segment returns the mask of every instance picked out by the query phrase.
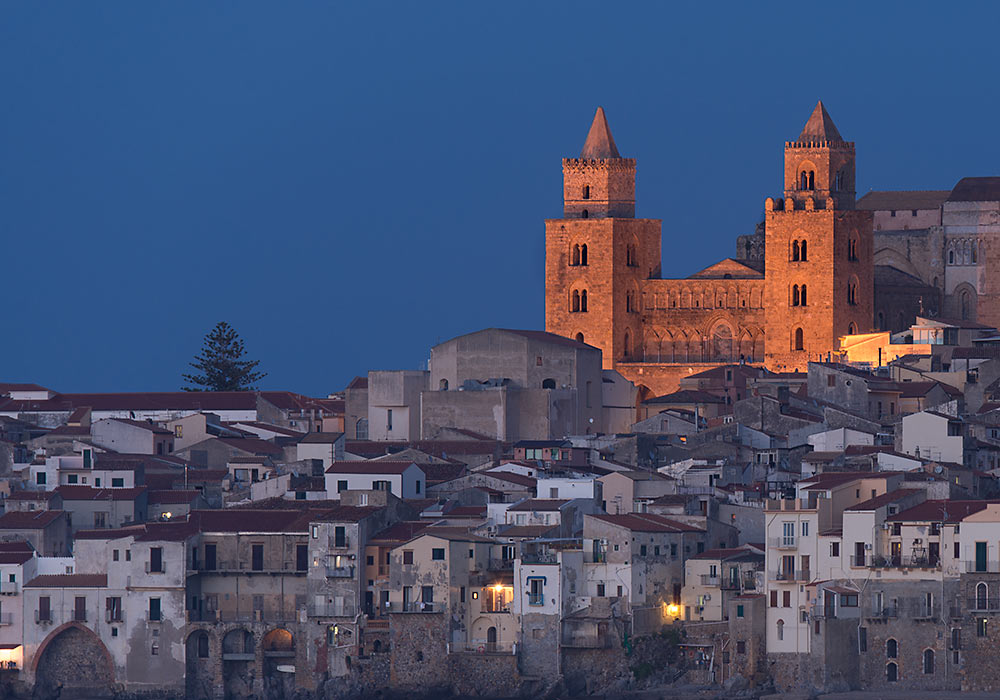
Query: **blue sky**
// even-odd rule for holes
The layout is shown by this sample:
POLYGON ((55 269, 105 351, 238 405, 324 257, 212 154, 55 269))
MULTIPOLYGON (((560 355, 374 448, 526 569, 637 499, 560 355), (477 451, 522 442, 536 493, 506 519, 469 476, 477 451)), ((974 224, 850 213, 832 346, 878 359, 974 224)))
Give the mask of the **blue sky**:
POLYGON ((858 189, 948 189, 962 176, 999 174, 996 6, 958 7, 941 3, 843 3, 819 13, 796 3, 472 3, 119 1, 0 3, 0 267, 6 290, 0 346, 0 381, 34 381, 62 391, 173 390, 214 322, 228 320, 269 375, 262 386, 324 395, 370 368, 418 368, 436 342, 482 327, 543 327, 543 218, 561 215, 561 158, 578 154, 596 106, 604 105, 620 151, 638 159, 637 215, 663 219, 664 276, 684 276, 734 252, 736 235, 753 231, 765 198, 780 192, 782 143, 796 137, 818 99, 823 99, 843 136, 858 143, 858 189))

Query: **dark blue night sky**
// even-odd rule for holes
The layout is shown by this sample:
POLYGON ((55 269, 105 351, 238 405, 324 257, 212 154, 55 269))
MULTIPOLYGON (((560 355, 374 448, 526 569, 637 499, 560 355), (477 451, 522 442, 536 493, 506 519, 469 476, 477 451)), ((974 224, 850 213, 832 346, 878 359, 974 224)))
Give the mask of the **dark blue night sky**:
POLYGON ((780 194, 782 142, 796 137, 818 99, 823 99, 844 138, 857 142, 859 195, 870 189, 949 189, 962 176, 1000 175, 997 6, 962 7, 944 3, 844 3, 826 4, 728 3, 230 2, 5 2, 0 7, 0 268, 6 291, 0 337, 0 381, 34 381, 61 391, 174 390, 209 327, 223 318, 235 326, 269 375, 262 386, 324 395, 371 368, 417 368, 437 341, 487 326, 543 327, 543 218, 561 216, 561 157, 578 155, 596 106, 604 105, 621 154, 638 158, 637 215, 663 219, 664 276, 684 276, 734 252, 736 235, 752 232, 766 197, 780 194))

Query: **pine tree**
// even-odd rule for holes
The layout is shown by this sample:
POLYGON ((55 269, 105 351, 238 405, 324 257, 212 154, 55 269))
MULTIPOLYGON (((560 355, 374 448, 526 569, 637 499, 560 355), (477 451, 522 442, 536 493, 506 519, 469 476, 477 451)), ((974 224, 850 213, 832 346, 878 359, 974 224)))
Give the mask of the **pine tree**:
POLYGON ((255 371, 260 362, 244 359, 245 350, 243 341, 235 330, 225 321, 218 323, 205 337, 201 351, 189 365, 199 373, 182 375, 183 379, 191 385, 182 388, 186 391, 250 391, 256 389, 256 383, 268 375, 255 371))

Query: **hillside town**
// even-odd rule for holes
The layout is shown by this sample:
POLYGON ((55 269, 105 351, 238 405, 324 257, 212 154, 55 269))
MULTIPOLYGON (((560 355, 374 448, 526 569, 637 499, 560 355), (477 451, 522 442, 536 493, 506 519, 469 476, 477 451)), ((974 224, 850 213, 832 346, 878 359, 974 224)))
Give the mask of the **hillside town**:
POLYGON ((345 698, 390 693, 412 696, 574 696, 656 687, 702 687, 733 696, 781 691, 868 690, 1000 691, 1000 669, 989 663, 1000 639, 1000 312, 989 273, 1000 226, 1000 178, 965 178, 950 191, 854 193, 854 152, 820 102, 798 137, 785 143, 784 196, 766 199, 760 230, 736 240, 737 255, 681 280, 660 280, 660 221, 634 218, 635 160, 620 156, 603 110, 598 110, 579 158, 564 159, 564 218, 546 220, 546 330, 485 328, 435 344, 421 369, 372 369, 335 391, 316 397, 276 390, 72 394, 29 381, 0 383, 0 682, 5 691, 38 697, 345 698))

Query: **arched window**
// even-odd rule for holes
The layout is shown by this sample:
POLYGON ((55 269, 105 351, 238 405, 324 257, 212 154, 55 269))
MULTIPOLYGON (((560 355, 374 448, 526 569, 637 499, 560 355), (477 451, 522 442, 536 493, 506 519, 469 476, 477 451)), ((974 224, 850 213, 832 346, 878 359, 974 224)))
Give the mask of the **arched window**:
POLYGON ((582 199, 586 200, 590 198, 590 189, 589 185, 584 185, 583 188, 582 195, 582 199))
POLYGON ((579 290, 573 290, 571 297, 571 312, 581 312, 580 303, 580 294, 579 290))
POLYGON ((781 642, 784 638, 784 624, 783 620, 779 619, 776 624, 777 635, 777 639, 781 642))
POLYGON ((973 264, 977 264, 977 246, 974 240, 971 245, 971 261, 973 264))
POLYGON ((970 295, 967 290, 963 290, 960 295, 960 312, 962 320, 969 320, 970 316, 970 295))
POLYGON ((898 668, 896 662, 889 662, 886 666, 886 678, 887 682, 893 683, 898 680, 898 668))
POLYGON ((802 170, 800 178, 800 190, 804 190, 808 189, 808 176, 806 172, 802 170))
POLYGON ((807 306, 807 285, 803 284, 800 289, 800 306, 807 306))
POLYGON ((976 610, 988 610, 988 585, 984 582, 979 582, 976 587, 976 610))
POLYGON ((581 343, 585 343, 584 335, 581 331, 576 334, 576 341, 581 343))
POLYGON ((745 247, 745 257, 746 259, 750 259, 751 255, 751 246, 750 242, 746 242, 745 247))
POLYGON ((857 239, 850 239, 848 246, 848 259, 851 261, 858 261, 857 248, 857 239))
POLYGON ((809 183, 808 189, 811 190, 815 189, 815 184, 814 171, 809 171, 808 185, 809 183))
POLYGON ((442 378, 439 383, 439 390, 443 391, 447 391, 449 387, 449 384, 447 379, 442 378))
POLYGON ((632 354, 631 349, 631 335, 629 330, 626 330, 624 336, 624 341, 623 345, 624 353, 624 357, 626 360, 630 358, 632 354))
POLYGON ((856 324, 852 321, 849 325, 848 330, 848 334, 851 335, 856 335, 858 331, 856 324))
POLYGON ((843 181, 844 179, 842 170, 836 174, 835 181, 835 190, 840 192, 843 188, 843 181))
POLYGON ((199 658, 208 658, 209 654, 209 638, 207 633, 201 631, 197 638, 197 654, 199 658))
POLYGON ((556 384, 555 379, 551 378, 547 378, 542 381, 541 387, 544 389, 556 389, 556 384))
POLYGON ((588 247, 586 243, 581 246, 580 265, 584 266, 588 266, 588 247))
POLYGON ((934 674, 935 656, 934 651, 931 649, 926 649, 923 654, 923 670, 924 674, 934 674))
POLYGON ((953 249, 948 251, 948 260, 949 264, 954 264, 955 260, 954 250, 953 249))
POLYGON ((791 306, 799 306, 800 302, 800 294, 798 285, 793 285, 792 292, 792 297, 791 306))
POLYGON ((804 349, 804 338, 803 329, 801 327, 794 329, 793 338, 793 350, 800 351, 804 349))
POLYGON ((582 290, 580 296, 580 312, 588 312, 588 296, 586 290, 582 290))
POLYGON ((857 281, 853 279, 849 281, 848 287, 848 291, 847 300, 849 304, 854 305, 857 303, 857 281))
POLYGON ((356 423, 356 440, 368 440, 368 418, 359 418, 356 423))
POLYGON ((807 241, 802 239, 800 246, 801 261, 808 261, 807 252, 807 241))
POLYGON ((585 219, 589 218, 589 213, 587 209, 583 209, 581 213, 581 217, 585 219))
POLYGON ((889 659, 894 659, 898 658, 898 645, 897 641, 893 638, 889 638, 886 642, 886 657, 889 659))
POLYGON ((791 261, 799 261, 800 257, 800 253, 799 242, 796 240, 792 242, 792 246, 791 261))
POLYGON ((575 244, 572 249, 571 262, 571 266, 576 266, 580 265, 581 256, 581 252, 579 244, 575 244))

